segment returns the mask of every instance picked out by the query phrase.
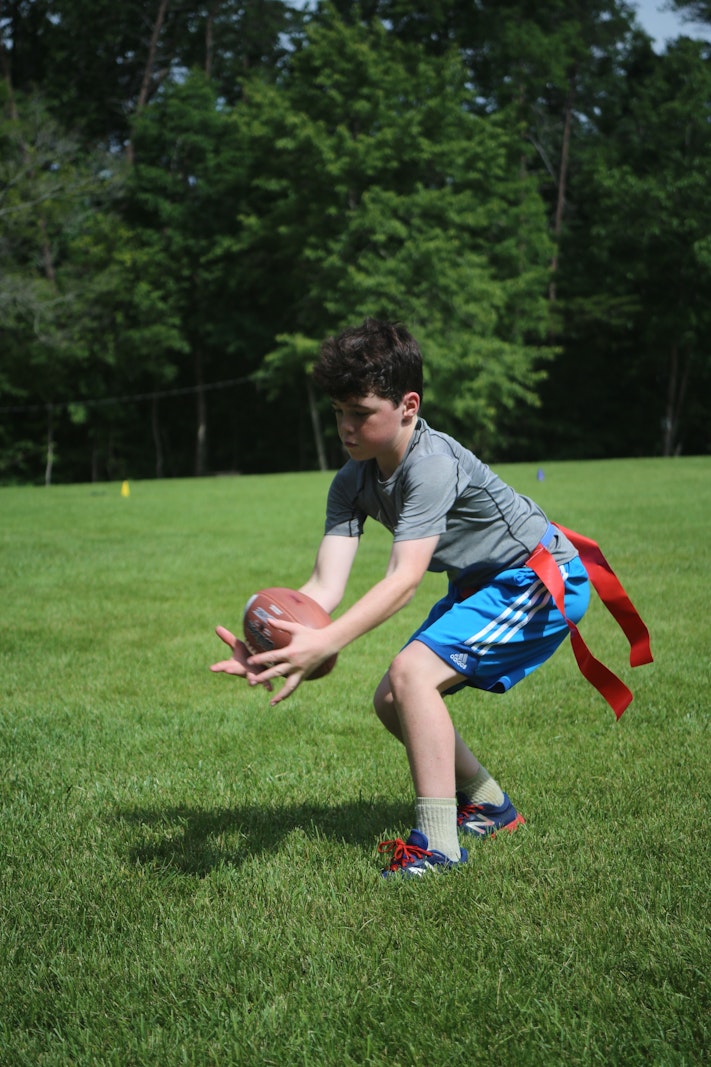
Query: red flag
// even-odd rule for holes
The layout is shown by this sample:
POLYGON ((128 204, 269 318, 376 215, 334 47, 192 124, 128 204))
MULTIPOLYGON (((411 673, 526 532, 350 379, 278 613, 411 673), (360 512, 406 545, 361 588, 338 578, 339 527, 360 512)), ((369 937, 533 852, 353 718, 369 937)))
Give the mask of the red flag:
MULTIPOLYGON (((564 527, 555 524, 578 550, 591 582, 605 605, 622 629, 630 644, 630 665, 636 667, 653 661, 648 630, 596 542, 564 527)), ((526 563, 538 576, 548 590, 569 628, 575 657, 582 674, 604 697, 619 719, 633 698, 631 691, 616 675, 592 655, 574 622, 567 618, 564 601, 564 584, 558 565, 547 548, 539 544, 526 563)))

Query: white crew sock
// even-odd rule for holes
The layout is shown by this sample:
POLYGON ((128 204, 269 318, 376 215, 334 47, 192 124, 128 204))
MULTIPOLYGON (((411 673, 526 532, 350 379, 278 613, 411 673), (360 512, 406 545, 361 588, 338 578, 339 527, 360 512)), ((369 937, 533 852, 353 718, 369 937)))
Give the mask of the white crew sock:
POLYGON ((477 774, 463 783, 457 785, 457 790, 465 795, 472 803, 489 803, 499 807, 504 801, 504 794, 497 782, 481 764, 477 774))
POLYGON ((456 815, 457 808, 455 799, 442 798, 416 797, 416 827, 427 837, 429 847, 442 853, 454 861, 459 861, 461 854, 457 833, 457 826, 456 815))

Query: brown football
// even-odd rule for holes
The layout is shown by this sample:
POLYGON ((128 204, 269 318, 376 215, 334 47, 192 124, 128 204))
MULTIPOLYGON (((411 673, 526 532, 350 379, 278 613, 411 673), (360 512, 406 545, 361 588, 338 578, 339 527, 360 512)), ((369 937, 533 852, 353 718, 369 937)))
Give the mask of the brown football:
MULTIPOLYGON (((288 646, 292 635, 278 628, 271 620, 283 619, 313 628, 321 628, 332 622, 329 614, 313 599, 297 590, 281 587, 263 589, 249 598, 244 610, 243 623, 245 643, 250 653, 254 654, 288 646)), ((323 677, 329 673, 335 665, 337 658, 336 653, 306 677, 311 680, 323 677)))

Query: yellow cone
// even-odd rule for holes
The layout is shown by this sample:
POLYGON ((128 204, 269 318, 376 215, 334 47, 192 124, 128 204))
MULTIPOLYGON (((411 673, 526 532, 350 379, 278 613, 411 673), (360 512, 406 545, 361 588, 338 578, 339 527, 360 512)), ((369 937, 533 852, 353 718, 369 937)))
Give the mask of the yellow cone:
POLYGON ((130 488, 128 480, 123 480, 121 487, 121 497, 130 497, 130 488))

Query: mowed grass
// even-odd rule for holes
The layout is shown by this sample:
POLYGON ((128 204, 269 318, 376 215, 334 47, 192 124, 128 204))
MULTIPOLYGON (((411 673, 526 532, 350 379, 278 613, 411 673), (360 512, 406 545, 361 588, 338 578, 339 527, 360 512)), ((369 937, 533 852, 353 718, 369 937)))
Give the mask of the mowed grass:
MULTIPOLYGON (((552 517, 599 540, 653 633, 654 665, 630 671, 623 636, 597 600, 581 626, 592 649, 631 684, 636 699, 620 721, 579 675, 569 647, 504 698, 466 691, 450 701, 455 722, 528 819, 524 829, 474 846, 466 868, 414 884, 381 880, 376 845, 381 838, 408 834, 414 800, 404 754, 369 710, 372 690, 394 653, 444 585, 430 575, 409 608, 341 654, 336 670, 271 710, 265 694, 207 669, 223 652, 214 625, 238 627, 246 596, 266 584, 298 585, 308 576, 322 528, 326 473, 132 484, 127 500, 115 485, 0 489, 1 796, 0 847, 0 1063, 13 1067, 84 1065, 448 1065, 700 1064, 709 1062, 709 804, 711 793, 709 711, 711 459, 689 459, 546 464, 542 482, 531 465, 499 468, 518 489, 539 499, 552 517)), ((389 547, 387 533, 369 524, 348 593, 348 604, 382 574, 389 547)))

